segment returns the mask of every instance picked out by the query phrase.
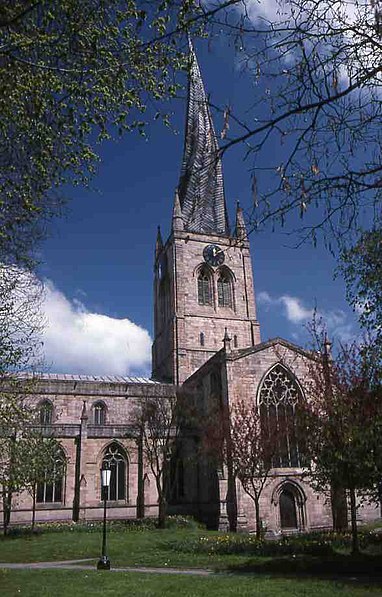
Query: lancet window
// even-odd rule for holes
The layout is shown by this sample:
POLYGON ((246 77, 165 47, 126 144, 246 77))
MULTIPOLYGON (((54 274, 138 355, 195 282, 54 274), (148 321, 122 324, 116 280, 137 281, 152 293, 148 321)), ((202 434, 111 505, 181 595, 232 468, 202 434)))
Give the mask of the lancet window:
POLYGON ((230 277, 228 273, 222 272, 219 277, 217 282, 218 296, 218 305, 221 307, 228 307, 232 308, 233 304, 232 289, 232 282, 230 277))
POLYGON ((40 425, 44 427, 51 425, 53 421, 53 407, 52 403, 48 400, 44 400, 39 406, 39 417, 40 425))
POLYGON ((211 278, 208 272, 204 269, 199 272, 198 278, 198 301, 199 305, 211 305, 212 303, 211 278))
POLYGON ((107 464, 111 470, 111 478, 109 487, 107 489, 107 500, 112 501, 124 500, 127 498, 128 464, 126 453, 118 443, 114 442, 105 449, 103 460, 103 464, 107 464))
POLYGON ((104 403, 102 402, 97 402, 94 406, 94 425, 100 426, 105 425, 106 421, 106 408, 104 403))
POLYGON ((280 364, 276 364, 269 372, 264 379, 259 393, 259 404, 262 432, 267 438, 274 438, 275 443, 272 463, 274 467, 301 467, 301 462, 300 448, 298 444, 297 421, 300 401, 302 400, 302 393, 297 383, 290 372, 280 364))

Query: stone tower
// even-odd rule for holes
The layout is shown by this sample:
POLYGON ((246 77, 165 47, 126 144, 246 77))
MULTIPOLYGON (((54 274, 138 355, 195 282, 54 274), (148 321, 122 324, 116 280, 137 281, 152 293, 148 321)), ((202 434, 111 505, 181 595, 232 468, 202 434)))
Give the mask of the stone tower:
POLYGON ((195 52, 190 46, 190 68, 184 152, 180 180, 174 199, 171 234, 164 244, 159 228, 155 251, 154 280, 154 317, 153 378, 180 384, 199 368, 216 352, 222 348, 222 341, 227 329, 232 349, 250 347, 260 342, 259 325, 257 321, 250 251, 242 210, 237 206, 235 230, 230 232, 225 200, 223 176, 218 144, 195 52))

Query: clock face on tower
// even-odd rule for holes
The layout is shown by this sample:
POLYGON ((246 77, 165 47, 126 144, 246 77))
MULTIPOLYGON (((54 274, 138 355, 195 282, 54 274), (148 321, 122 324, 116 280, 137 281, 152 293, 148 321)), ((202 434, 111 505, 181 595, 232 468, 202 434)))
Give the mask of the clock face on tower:
POLYGON ((212 244, 205 247, 203 251, 203 256, 205 261, 210 265, 215 267, 223 264, 225 257, 223 250, 217 245, 212 244))

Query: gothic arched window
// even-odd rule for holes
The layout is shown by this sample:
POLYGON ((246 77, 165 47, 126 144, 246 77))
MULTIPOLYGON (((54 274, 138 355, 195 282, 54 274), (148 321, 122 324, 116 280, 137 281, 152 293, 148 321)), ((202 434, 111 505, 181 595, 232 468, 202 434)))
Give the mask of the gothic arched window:
POLYGON ((199 336, 200 342, 200 344, 203 348, 205 344, 205 336, 203 332, 200 332, 200 338, 199 336))
POLYGON ((45 427, 51 425, 53 421, 53 407, 52 403, 48 400, 44 400, 39 406, 39 417, 40 425, 45 427))
POLYGON ((66 467, 66 458, 64 453, 61 449, 52 456, 51 461, 46 463, 46 466, 44 474, 44 479, 37 484, 36 497, 36 502, 41 503, 64 502, 64 491, 66 467))
POLYGON ((103 457, 102 464, 108 464, 111 470, 111 477, 110 484, 107 490, 107 500, 112 501, 123 500, 127 500, 128 474, 128 463, 126 453, 118 443, 114 442, 106 448, 103 457))
POLYGON ((302 399, 302 393, 297 383, 289 371, 279 363, 268 372, 263 381, 259 396, 259 404, 262 432, 267 438, 274 438, 275 448, 272 463, 274 467, 301 467, 301 455, 299 450, 297 434, 297 420, 299 403, 302 399))
POLYGON ((218 296, 218 305, 222 307, 228 307, 233 308, 232 283, 231 278, 227 272, 222 272, 219 277, 217 282, 218 296))
POLYGON ((96 402, 93 408, 94 412, 94 425, 100 426, 105 425, 106 421, 106 408, 104 403, 102 402, 96 402))
POLYGON ((198 275, 198 301, 199 305, 212 305, 211 279, 209 273, 203 268, 198 275))

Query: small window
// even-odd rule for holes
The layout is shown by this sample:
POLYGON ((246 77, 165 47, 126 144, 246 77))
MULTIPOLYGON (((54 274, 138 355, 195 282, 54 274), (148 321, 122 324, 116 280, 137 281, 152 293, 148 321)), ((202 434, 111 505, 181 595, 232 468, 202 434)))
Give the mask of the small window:
POLYGON ((100 426, 105 425, 106 421, 106 410, 105 405, 101 402, 97 402, 94 406, 94 425, 100 426))
POLYGON ((64 485, 66 466, 66 459, 63 451, 61 449, 49 464, 48 462, 44 474, 44 480, 43 480, 37 484, 36 499, 37 503, 50 503, 54 502, 58 503, 64 501, 64 485))
POLYGON ((222 273, 219 278, 217 283, 218 293, 218 305, 222 307, 228 307, 232 308, 233 303, 232 298, 232 288, 231 281, 227 274, 222 273))
POLYGON ((46 400, 40 404, 39 409, 39 415, 40 425, 45 427, 51 425, 52 425, 53 419, 53 406, 51 402, 47 400, 46 400))
POLYGON ((199 305, 211 305, 212 303, 211 280, 209 274, 204 270, 198 275, 198 301, 199 305))
POLYGON ((237 335, 234 335, 233 340, 234 348, 237 348, 238 346, 238 340, 237 335))
POLYGON ((203 346, 205 345, 205 337, 203 332, 200 332, 200 345, 203 346))

